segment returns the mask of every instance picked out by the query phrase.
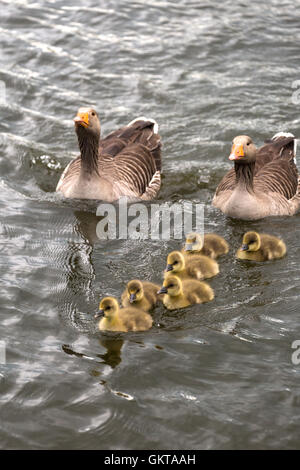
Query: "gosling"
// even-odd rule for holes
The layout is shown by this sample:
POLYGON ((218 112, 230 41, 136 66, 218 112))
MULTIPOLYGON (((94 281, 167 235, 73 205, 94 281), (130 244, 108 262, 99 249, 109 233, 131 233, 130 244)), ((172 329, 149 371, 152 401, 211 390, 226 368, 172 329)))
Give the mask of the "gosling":
POLYGON ((99 307, 99 311, 94 317, 97 318, 102 317, 99 323, 99 331, 115 331, 119 332, 138 331, 144 331, 150 329, 152 326, 153 321, 150 315, 142 310, 135 308, 123 308, 119 309, 119 305, 117 299, 113 297, 106 297, 101 300, 99 307))
POLYGON ((165 294, 163 298, 163 302, 166 308, 170 310, 184 308, 193 304, 197 304, 210 301, 214 299, 214 291, 206 282, 190 279, 183 281, 178 277, 169 273, 165 279, 161 288, 158 292, 160 294, 165 294))
POLYGON ((225 239, 217 234, 212 233, 204 234, 204 236, 196 232, 192 232, 186 236, 186 242, 181 251, 185 256, 191 256, 189 255, 199 254, 207 256, 213 259, 215 259, 222 255, 227 254, 229 250, 229 246, 225 239))
POLYGON ((134 280, 128 281, 128 283, 123 293, 121 298, 123 307, 131 307, 138 308, 142 310, 147 312, 153 309, 157 302, 159 297, 157 293, 160 286, 156 284, 146 281, 134 280))
POLYGON ((219 268, 218 263, 214 260, 206 256, 202 255, 194 255, 190 257, 185 257, 180 251, 174 251, 168 254, 167 261, 167 266, 165 272, 166 274, 171 270, 173 274, 177 276, 182 280, 192 278, 200 280, 213 277, 219 273, 219 268))
POLYGON ((245 233, 243 237, 242 246, 238 250, 236 254, 237 258, 244 260, 263 261, 275 259, 279 259, 285 256, 286 252, 286 246, 284 242, 278 238, 274 236, 267 234, 260 234, 254 231, 250 231, 245 233))

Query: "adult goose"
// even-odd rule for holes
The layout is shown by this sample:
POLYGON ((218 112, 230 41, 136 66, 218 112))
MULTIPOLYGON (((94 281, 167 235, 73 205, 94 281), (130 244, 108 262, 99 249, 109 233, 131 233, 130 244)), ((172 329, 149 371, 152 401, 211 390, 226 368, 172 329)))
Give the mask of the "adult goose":
POLYGON ((295 163, 296 155, 296 138, 291 134, 278 133, 260 149, 256 148, 251 138, 245 135, 235 137, 233 143, 229 159, 234 162, 234 169, 230 170, 223 178, 217 188, 213 200, 212 204, 223 211, 227 216, 247 220, 259 219, 267 216, 294 215, 300 207, 300 186, 297 168, 295 163))
POLYGON ((157 195, 161 184, 161 144, 157 124, 154 120, 143 118, 138 118, 104 138, 100 140, 100 122, 96 111, 92 108, 80 108, 74 120, 80 151, 80 156, 69 163, 60 178, 56 190, 68 198, 91 199, 97 199, 109 202, 115 201, 124 196, 132 199, 151 200, 157 195))

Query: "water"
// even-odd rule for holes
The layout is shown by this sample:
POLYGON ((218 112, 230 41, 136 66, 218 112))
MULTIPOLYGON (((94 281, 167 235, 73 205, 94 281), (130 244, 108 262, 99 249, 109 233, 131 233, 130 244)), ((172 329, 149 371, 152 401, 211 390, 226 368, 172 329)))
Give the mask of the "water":
POLYGON ((263 5, 258 1, 247 2, 135 1, 65 1, 1 0, 0 43, 0 78, 7 92, 4 100, 2 84, 0 133, 1 340, 6 346, 6 364, 0 364, 1 409, 0 440, 2 448, 37 449, 252 449, 299 448, 300 365, 293 364, 291 344, 300 337, 299 316, 299 257, 300 217, 272 218, 253 223, 229 220, 210 205, 217 183, 230 167, 228 156, 232 137, 246 132, 259 145, 281 129, 299 134, 299 104, 292 98, 294 82, 299 79, 299 2, 272 0, 263 5), (163 184, 158 201, 192 201, 205 203, 205 229, 223 235, 231 245, 230 253, 220 260, 221 274, 211 281, 216 297, 212 303, 167 313, 161 306, 154 313, 154 326, 149 332, 124 335, 100 335, 93 315, 101 297, 108 294, 120 296, 126 282, 134 277, 160 282, 167 252, 180 245, 175 241, 99 241, 94 233, 98 219, 91 205, 66 203, 53 193, 63 168, 78 151, 72 120, 79 105, 94 104, 101 116, 103 135, 142 114, 157 119, 163 141, 163 184), (274 263, 240 263, 233 257, 243 233, 251 227, 283 237, 288 247, 288 256, 274 263))

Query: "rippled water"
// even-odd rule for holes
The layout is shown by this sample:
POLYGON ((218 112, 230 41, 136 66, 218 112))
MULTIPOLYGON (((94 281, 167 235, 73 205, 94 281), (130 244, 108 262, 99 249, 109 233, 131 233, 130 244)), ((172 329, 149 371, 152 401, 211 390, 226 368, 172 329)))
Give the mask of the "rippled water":
POLYGON ((227 219, 210 205, 216 185, 230 166, 227 158, 233 136, 244 133, 251 135, 258 145, 278 131, 287 129, 299 137, 299 104, 292 101, 293 82, 299 79, 300 2, 272 0, 263 5, 259 0, 232 2, 114 1, 0 0, 0 81, 6 85, 6 100, 2 93, 0 129, 1 339, 6 344, 6 364, 0 364, 1 413, 0 438, 1 448, 42 449, 156 449, 299 448, 300 365, 292 364, 292 342, 299 339, 300 216, 268 219, 250 223, 227 219), (178 242, 97 241, 95 207, 64 202, 53 193, 63 168, 78 151, 72 120, 78 106, 93 103, 101 116, 103 135, 142 114, 157 119, 163 141, 163 186, 158 200, 205 202, 205 229, 223 235, 231 245, 230 253, 220 260, 221 274, 211 281, 217 298, 211 303, 168 313, 160 306, 154 313, 155 325, 149 332, 124 335, 101 335, 92 316, 102 295, 120 295, 128 278, 149 278, 159 283, 167 252, 178 246, 178 242), (251 264, 235 261, 234 254, 243 234, 249 227, 283 236, 288 248, 288 256, 276 262, 251 264))

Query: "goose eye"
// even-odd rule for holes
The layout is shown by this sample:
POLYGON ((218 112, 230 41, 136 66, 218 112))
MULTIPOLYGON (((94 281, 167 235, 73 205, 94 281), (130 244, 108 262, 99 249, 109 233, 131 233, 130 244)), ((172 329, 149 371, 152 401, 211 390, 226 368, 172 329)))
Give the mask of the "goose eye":
POLYGON ((92 112, 91 115, 94 116, 95 116, 95 112, 92 112))

